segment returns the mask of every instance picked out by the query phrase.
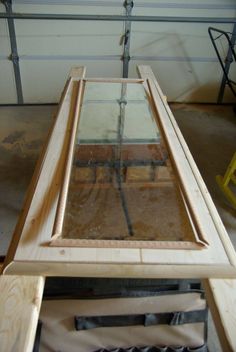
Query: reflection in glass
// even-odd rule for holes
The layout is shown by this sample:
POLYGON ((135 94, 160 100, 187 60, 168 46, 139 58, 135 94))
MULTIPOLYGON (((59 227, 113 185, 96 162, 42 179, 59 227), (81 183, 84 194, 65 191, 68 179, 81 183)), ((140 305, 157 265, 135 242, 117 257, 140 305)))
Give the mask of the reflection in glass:
POLYGON ((147 241, 194 241, 195 237, 184 202, 163 141, 155 121, 142 84, 120 83, 103 83, 86 82, 84 97, 75 145, 73 163, 63 228, 62 239, 75 239, 147 241))

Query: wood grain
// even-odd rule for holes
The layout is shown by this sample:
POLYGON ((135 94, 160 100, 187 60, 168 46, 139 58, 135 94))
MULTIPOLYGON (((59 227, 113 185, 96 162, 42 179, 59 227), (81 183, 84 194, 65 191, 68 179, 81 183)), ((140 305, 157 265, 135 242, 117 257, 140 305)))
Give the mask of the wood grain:
POLYGON ((209 306, 213 317, 223 352, 236 352, 236 280, 210 279, 204 281, 204 287, 206 292, 207 300, 209 306))
POLYGON ((92 78, 88 78, 84 79, 85 81, 90 82, 99 82, 116 83, 143 83, 144 79, 135 79, 129 78, 131 79, 123 78, 112 78, 106 77, 100 78, 96 78, 90 77, 92 78))
POLYGON ((53 235, 57 236, 62 234, 62 230, 65 210, 69 184, 72 165, 73 159, 73 154, 75 146, 75 142, 74 142, 78 126, 80 116, 81 104, 83 93, 84 84, 82 80, 78 80, 78 90, 75 85, 72 92, 71 103, 71 110, 73 110, 69 112, 73 114, 73 120, 71 124, 71 130, 68 137, 68 147, 67 156, 64 169, 62 185, 60 192, 59 197, 56 215, 55 222, 53 230, 53 235), (76 101, 74 108, 74 100, 76 101))
MULTIPOLYGON (((62 262, 58 263, 50 263, 46 262, 38 263, 34 261, 24 262, 14 262, 8 266, 8 274, 21 275, 26 272, 29 276, 39 272, 46 276, 92 277, 119 278, 176 278, 206 279, 210 277, 215 278, 219 277, 219 271, 221 276, 231 278, 235 278, 235 272, 226 265, 174 265, 170 264, 166 265, 156 265, 156 258, 151 264, 137 263, 137 249, 101 248, 73 248, 81 250, 79 252, 81 255, 80 262, 73 263, 73 262, 66 264, 62 262)), ((159 252, 166 252, 167 250, 160 249, 159 252)), ((66 252, 67 248, 62 248, 66 252)), ((178 252, 176 249, 172 251, 178 252)))
POLYGON ((0 309, 0 350, 6 352, 32 352, 39 314, 42 299, 44 284, 44 279, 40 277, 10 276, 0 276, 0 290, 1 294, 0 309))
MULTIPOLYGON (((20 273, 35 274, 66 275, 71 276, 72 271, 75 276, 84 275, 99 276, 116 273, 116 277, 130 274, 131 276, 170 277, 176 277, 180 278, 189 277, 235 277, 236 271, 233 262, 233 253, 229 248, 227 239, 225 245, 216 231, 212 231, 209 235, 209 247, 200 251, 183 249, 175 250, 171 249, 117 248, 85 248, 49 247, 51 237, 62 179, 64 163, 66 158, 65 145, 69 128, 68 121, 71 93, 73 81, 67 87, 55 124, 49 143, 47 147, 33 193, 31 193, 29 208, 24 213, 24 219, 20 220, 22 225, 17 231, 18 245, 14 245, 11 258, 5 268, 5 273, 20 273)), ((171 134, 176 141, 176 133, 173 127, 171 134)), ((208 213, 206 218, 212 221, 208 213)), ((177 141, 181 144, 178 136, 177 141)))
POLYGON ((159 86, 154 75, 149 66, 139 66, 138 70, 142 78, 148 79, 145 85, 148 97, 153 99, 153 104, 157 113, 156 116, 158 124, 162 131, 169 149, 174 164, 182 185, 183 189, 182 189, 187 199, 190 211, 196 227, 200 233, 203 240, 206 239, 206 242, 215 232, 215 240, 220 239, 221 243, 224 247, 231 263, 235 268, 236 264, 236 257, 234 249, 215 207, 210 195, 193 159, 179 128, 159 86))

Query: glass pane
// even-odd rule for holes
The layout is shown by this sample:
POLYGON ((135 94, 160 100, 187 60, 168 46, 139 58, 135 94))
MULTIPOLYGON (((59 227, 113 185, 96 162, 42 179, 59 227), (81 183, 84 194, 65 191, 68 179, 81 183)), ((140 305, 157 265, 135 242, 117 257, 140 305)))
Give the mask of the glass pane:
POLYGON ((142 84, 121 83, 87 82, 85 89, 83 102, 76 140, 74 156, 63 228, 62 238, 71 239, 134 240, 165 241, 195 241, 195 237, 176 178, 173 171, 163 140, 155 121, 142 84))

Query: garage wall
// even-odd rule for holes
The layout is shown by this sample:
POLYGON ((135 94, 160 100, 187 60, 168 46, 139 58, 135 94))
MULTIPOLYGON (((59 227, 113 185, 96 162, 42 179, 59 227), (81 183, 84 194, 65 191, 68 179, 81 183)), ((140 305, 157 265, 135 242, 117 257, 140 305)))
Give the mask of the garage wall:
MULTIPOLYGON (((22 83, 24 102, 29 103, 44 103, 57 102, 71 66, 86 65, 88 76, 105 76, 122 77, 122 62, 123 46, 121 42, 125 26, 124 22, 86 21, 14 20, 15 27, 22 83)), ((207 31, 210 24, 190 23, 132 22, 131 30, 129 76, 136 77, 136 64, 149 64, 153 69, 169 101, 192 102, 216 102, 222 76, 222 72, 211 44, 207 31)), ((143 16, 231 17, 236 18, 236 2, 232 0, 223 1, 217 0, 148 1, 134 0, 132 15, 143 16)), ((66 2, 61 0, 19 0, 13 2, 13 11, 27 13, 94 14, 103 14, 122 15, 126 13, 122 1, 109 0, 103 1, 87 0, 89 1, 71 0, 66 2)), ((11 53, 7 23, 5 19, 0 19, 0 103, 17 103, 13 67, 8 58, 11 53)), ((223 57, 227 52, 227 44, 221 37, 218 42, 223 57)), ((215 27, 231 32, 234 25, 216 24, 211 25, 215 27)), ((232 93, 226 90, 225 102, 233 101, 232 93)), ((235 63, 232 63, 230 73, 232 78, 236 76, 235 63)), ((0 11, 5 12, 4 6, 0 4, 0 11)))
POLYGON ((122 54, 122 47, 118 45, 121 36, 123 31, 123 23, 116 22, 112 23, 108 22, 94 22, 88 21, 84 22, 66 21, 43 21, 43 26, 41 21, 27 21, 30 31, 30 35, 24 21, 16 21, 16 30, 19 38, 18 51, 20 56, 22 56, 21 64, 21 68, 24 96, 25 101, 56 101, 59 95, 69 70, 71 66, 86 65, 89 76, 116 76, 120 77, 122 73, 122 64, 120 57, 122 54))
MULTIPOLYGON (((143 23, 141 31, 136 22, 132 27, 133 35, 131 43, 131 57, 133 57, 133 64, 130 73, 132 75, 135 69, 135 64, 145 63, 151 65, 161 83, 162 88, 171 101, 213 102, 217 99, 220 84, 222 77, 222 72, 213 47, 208 36, 208 30, 209 24, 194 24, 178 23, 172 24, 164 23, 160 23, 155 26, 150 23, 143 23)), ((219 40, 219 48, 223 57, 227 55, 227 44, 225 39, 219 40)), ((217 24, 215 27, 227 31, 232 31, 232 25, 221 25, 217 24)), ((233 98, 229 93, 227 99, 233 98)))

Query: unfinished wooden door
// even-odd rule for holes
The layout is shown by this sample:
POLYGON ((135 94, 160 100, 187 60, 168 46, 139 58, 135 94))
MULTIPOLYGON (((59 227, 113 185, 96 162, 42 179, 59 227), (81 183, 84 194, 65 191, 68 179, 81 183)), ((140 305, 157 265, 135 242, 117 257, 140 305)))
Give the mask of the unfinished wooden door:
POLYGON ((150 68, 140 66, 142 80, 122 79, 85 79, 85 71, 74 71, 65 88, 56 120, 46 148, 36 171, 22 215, 17 226, 5 272, 47 275, 132 277, 235 277, 235 252, 207 190, 155 78, 150 68))

